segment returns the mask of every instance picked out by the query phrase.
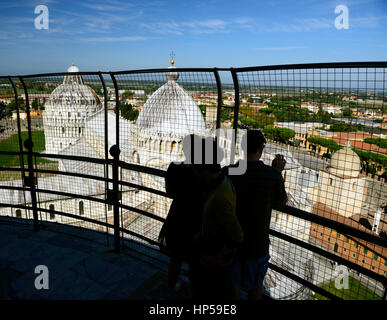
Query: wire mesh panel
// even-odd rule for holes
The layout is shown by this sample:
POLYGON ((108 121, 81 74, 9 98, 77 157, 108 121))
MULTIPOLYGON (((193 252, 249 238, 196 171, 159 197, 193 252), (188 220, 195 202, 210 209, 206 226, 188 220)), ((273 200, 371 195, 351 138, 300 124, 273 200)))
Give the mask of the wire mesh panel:
POLYGON ((170 162, 184 160, 182 145, 183 138, 187 135, 193 133, 203 136, 209 135, 216 123, 217 93, 217 86, 213 72, 176 72, 172 66, 167 72, 137 73, 122 73, 115 75, 117 81, 119 98, 120 126, 119 133, 120 139, 119 144, 121 151, 120 158, 127 162, 158 168, 166 169, 170 162))
MULTIPOLYGON (((14 89, 11 80, 7 78, 0 78, 0 151, 4 152, 19 153, 21 145, 20 142, 20 134, 18 128, 18 113, 14 89)), ((23 164, 20 154, 0 154, 0 167, 19 167, 23 164)), ((11 173, 4 174, 0 177, 0 181, 16 179, 21 177, 20 172, 12 175, 11 173)), ((24 107, 23 99, 20 96, 19 103, 19 109, 24 107)), ((19 116, 23 119, 23 110, 19 110, 19 116)), ((26 125, 21 128, 24 129, 22 135, 25 135, 26 125)))
MULTIPOLYGON (((38 211, 40 220, 55 222, 118 234, 118 227, 122 227, 121 238, 135 240, 139 248, 145 243, 155 245, 162 224, 168 213, 171 201, 165 192, 165 172, 172 161, 184 161, 183 138, 192 133, 204 137, 214 137, 217 133, 219 146, 225 151, 222 167, 245 157, 239 140, 248 128, 262 129, 267 140, 261 159, 269 166, 277 153, 284 155, 287 164, 282 172, 289 206, 311 214, 309 218, 274 210, 271 216, 270 270, 265 279, 265 287, 272 297, 280 299, 319 299, 322 295, 307 288, 307 282, 345 299, 381 299, 384 294, 381 277, 387 276, 386 248, 370 241, 313 222, 325 219, 349 226, 368 235, 386 239, 386 221, 387 196, 385 180, 387 140, 384 108, 386 101, 385 73, 387 66, 379 63, 262 67, 230 70, 236 87, 221 86, 215 69, 175 69, 172 60, 170 68, 161 70, 126 71, 111 73, 80 73, 77 67, 71 66, 66 74, 36 75, 11 78, 20 98, 18 115, 12 84, 9 78, 0 78, 0 152, 0 190, 0 215, 31 219, 38 211), (348 266, 349 290, 336 283, 341 265, 335 265, 335 260, 348 266), (24 143, 28 138, 33 142, 33 157, 24 143), (109 149, 114 146, 119 147, 119 157, 113 157, 115 148, 109 149), (217 122, 224 131, 215 132, 217 122), (237 136, 232 130, 233 126, 239 128, 237 136), (24 210, 23 206, 32 206, 34 210, 24 210), (32 175, 36 179, 22 179, 32 175), (222 104, 217 98, 222 94, 222 104), (23 149, 24 158, 18 154, 23 149)), ((119 247, 119 238, 115 237, 115 245, 119 247)))
POLYGON ((23 78, 27 89, 30 106, 31 124, 31 132, 37 131, 37 135, 33 138, 35 152, 44 152, 48 154, 61 154, 65 152, 68 155, 95 157, 100 153, 100 157, 104 157, 105 124, 103 105, 103 94, 102 85, 98 75, 82 75, 70 70, 67 75, 31 77, 27 77, 23 78), (87 142, 81 147, 76 144, 80 141, 87 142), (93 133, 96 136, 94 140, 90 137, 93 133), (97 148, 97 152, 92 150, 97 148))
POLYGON ((26 204, 24 191, 22 189, 24 185, 23 178, 24 173, 22 170, 26 161, 26 157, 21 155, 20 151, 23 150, 22 142, 27 133, 27 126, 25 118, 25 100, 20 94, 18 97, 18 102, 17 104, 15 94, 17 95, 20 84, 9 78, 3 77, 0 80, 0 153, 0 190, 0 215, 18 218, 30 218, 30 212, 16 207, 7 207, 7 205, 19 205, 23 206, 26 204))
POLYGON ((33 167, 35 171, 38 207, 45 210, 39 213, 40 220, 64 223, 100 230, 104 230, 103 226, 77 219, 78 216, 103 222, 107 221, 107 207, 103 202, 106 196, 106 182, 104 178, 108 177, 107 167, 105 161, 107 154, 107 123, 104 105, 105 99, 104 94, 103 78, 97 73, 90 74, 80 73, 77 67, 71 66, 66 74, 52 75, 27 76, 21 78, 28 93, 30 124, 30 132, 33 143, 33 152, 39 153, 33 159, 33 167), (74 156, 92 158, 97 160, 91 161, 74 159, 74 156), (55 214, 55 210, 76 216, 74 217, 65 216, 55 214), (65 174, 57 174, 58 170, 65 174), (101 201, 93 201, 94 198, 101 201))
MULTIPOLYGON (((386 222, 387 187, 385 183, 386 158, 387 150, 383 148, 387 131, 385 110, 386 98, 386 66, 375 65, 364 68, 338 65, 322 66, 249 68, 237 70, 240 94, 240 104, 238 118, 239 128, 259 129, 263 131, 267 141, 261 159, 266 165, 271 165, 276 154, 282 154, 287 162, 282 173, 288 198, 288 205, 353 227, 380 237, 386 237, 386 222)), ((378 253, 378 248, 367 249, 381 259, 378 266, 362 262, 354 246, 346 248, 335 242, 321 227, 290 215, 273 212, 270 228, 276 230, 307 242, 316 242, 324 248, 384 276, 387 270, 385 250, 378 253), (324 237, 330 238, 330 244, 324 237)), ((322 266, 318 259, 311 259, 314 263, 314 269, 318 271, 322 266)), ((274 244, 277 239, 272 244, 271 250, 275 250, 274 244)))
MULTIPOLYGON (((306 242, 322 250, 324 253, 328 251, 333 256, 327 257, 314 249, 309 249, 283 239, 274 234, 270 238, 271 242, 270 251, 270 263, 340 298, 347 300, 382 300, 384 293, 384 284, 381 280, 386 275, 383 266, 384 262, 385 248, 357 238, 341 233, 334 229, 317 224, 308 222, 307 225, 309 229, 294 230, 290 236, 294 238, 303 236, 305 242, 305 234, 310 233, 310 239, 306 242), (348 266, 341 261, 337 262, 335 256, 354 264, 348 266)), ((265 288, 273 298, 302 300, 309 299, 327 299, 324 294, 313 291, 299 281, 290 278, 280 272, 270 269, 265 278, 265 288)), ((288 219, 287 214, 276 212, 272 219, 277 219, 279 214, 281 219, 288 219)), ((271 229, 282 233, 281 227, 276 226, 271 229)))
MULTIPOLYGON (((121 73, 114 75, 118 86, 119 104, 119 144, 121 152, 120 159, 126 163, 155 168, 166 171, 171 161, 184 161, 183 144, 184 137, 192 133, 204 137, 212 135, 216 125, 218 98, 217 83, 212 70, 198 72, 175 70, 173 65, 168 69, 156 72, 135 72, 121 73)), ((131 190, 125 191, 122 187, 122 204, 148 212, 162 218, 166 218, 171 200, 162 195, 152 193, 140 188, 135 191, 131 190)), ((156 242, 162 224, 160 221, 129 210, 121 209, 121 223, 123 228, 141 235, 156 242)), ((165 184, 164 177, 138 172, 123 168, 121 172, 122 181, 133 183, 143 187, 165 192, 165 184)))

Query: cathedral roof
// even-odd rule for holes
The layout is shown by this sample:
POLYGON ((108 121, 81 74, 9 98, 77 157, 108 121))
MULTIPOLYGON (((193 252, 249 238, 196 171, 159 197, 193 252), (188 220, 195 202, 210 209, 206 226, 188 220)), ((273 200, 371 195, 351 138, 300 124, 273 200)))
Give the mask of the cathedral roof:
MULTIPOLYGON (((136 122, 137 126, 157 132, 166 133, 172 133, 185 134, 199 132, 205 130, 205 123, 201 111, 190 94, 185 90, 176 82, 179 77, 179 73, 171 71, 166 73, 167 82, 164 85, 154 92, 144 105, 136 122)), ((170 69, 176 68, 171 65, 170 69)))

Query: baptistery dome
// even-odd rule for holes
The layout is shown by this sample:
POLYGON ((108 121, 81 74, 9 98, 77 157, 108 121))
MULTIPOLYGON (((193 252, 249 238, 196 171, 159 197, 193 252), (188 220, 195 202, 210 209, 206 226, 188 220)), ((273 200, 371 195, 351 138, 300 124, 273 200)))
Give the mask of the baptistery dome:
POLYGON ((97 112, 101 107, 101 103, 99 98, 92 88, 85 84, 81 75, 76 74, 72 75, 71 73, 79 73, 79 68, 73 65, 67 69, 68 74, 64 78, 63 83, 56 88, 51 94, 49 99, 45 105, 45 110, 43 116, 43 121, 45 136, 47 153, 57 153, 65 148, 84 135, 83 134, 86 118, 97 112))
POLYGON ((166 72, 166 77, 167 81, 164 85, 154 92, 144 105, 140 113, 136 123, 138 127, 162 133, 186 134, 205 130, 205 123, 201 111, 190 94, 185 91, 177 82, 179 74, 173 71, 173 61, 171 61, 170 72, 166 72))
POLYGON ((347 176, 352 177, 357 177, 361 169, 361 161, 359 156, 351 149, 351 145, 348 140, 345 147, 334 153, 333 154, 330 161, 330 166, 329 171, 334 174, 347 176))

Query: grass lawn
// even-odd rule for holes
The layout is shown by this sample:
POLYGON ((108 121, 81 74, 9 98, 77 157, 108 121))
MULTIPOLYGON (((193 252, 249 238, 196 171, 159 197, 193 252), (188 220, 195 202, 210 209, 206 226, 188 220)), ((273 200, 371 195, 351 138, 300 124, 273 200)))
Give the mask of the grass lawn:
MULTIPOLYGON (((365 286, 355 279, 349 276, 348 281, 348 289, 335 289, 335 282, 333 281, 327 285, 326 285, 321 288, 345 300, 381 300, 382 298, 374 293, 374 292, 365 286)), ((327 300, 327 298, 316 293, 313 296, 314 299, 323 300, 327 300)))
MULTIPOLYGON (((19 152, 18 134, 17 133, 0 142, 0 151, 19 152)), ((33 150, 35 152, 41 152, 45 150, 45 142, 44 131, 31 131, 32 139, 34 143, 33 150)), ((20 155, 0 155, 0 166, 5 167, 15 167, 20 166, 20 155)), ((51 163, 56 162, 37 157, 36 159, 36 163, 39 164, 47 163, 51 163)), ((28 132, 22 132, 22 138, 23 144, 26 139, 28 139, 28 132)), ((24 163, 27 163, 27 156, 24 156, 24 163)), ((26 149, 23 150, 26 151, 26 149)))

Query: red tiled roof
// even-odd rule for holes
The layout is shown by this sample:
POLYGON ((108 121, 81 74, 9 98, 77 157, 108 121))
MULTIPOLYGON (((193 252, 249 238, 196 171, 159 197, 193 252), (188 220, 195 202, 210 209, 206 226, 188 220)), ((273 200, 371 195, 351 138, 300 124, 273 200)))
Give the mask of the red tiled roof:
MULTIPOLYGON (((363 226, 359 223, 351 219, 341 215, 332 209, 319 202, 318 202, 313 205, 312 213, 317 215, 352 227, 370 234, 376 235, 375 233, 369 230, 363 226)), ((364 246, 373 251, 381 256, 386 259, 387 255, 387 248, 371 243, 356 237, 350 236, 353 239, 360 244, 364 246)))
MULTIPOLYGON (((361 141, 349 139, 352 147, 365 151, 377 152, 378 153, 387 154, 387 149, 378 147, 377 145, 367 143, 363 141, 361 141)), ((338 138, 340 137, 333 136, 332 139, 342 145, 345 145, 348 139, 338 138)))

